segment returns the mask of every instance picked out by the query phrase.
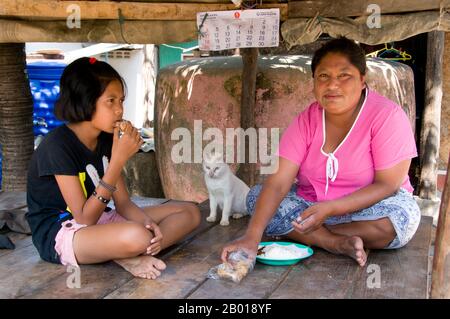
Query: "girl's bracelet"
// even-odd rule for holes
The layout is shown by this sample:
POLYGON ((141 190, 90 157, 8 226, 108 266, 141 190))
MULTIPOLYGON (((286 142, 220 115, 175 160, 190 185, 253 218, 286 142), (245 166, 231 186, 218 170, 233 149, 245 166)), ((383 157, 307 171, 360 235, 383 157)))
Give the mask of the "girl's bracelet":
POLYGON ((97 194, 98 193, 94 190, 92 194, 95 197, 101 202, 106 205, 111 201, 109 199, 105 199, 105 198, 97 194))
POLYGON ((103 187, 112 193, 116 191, 117 189, 117 188, 109 184, 108 184, 101 179, 99 181, 99 185, 103 187))

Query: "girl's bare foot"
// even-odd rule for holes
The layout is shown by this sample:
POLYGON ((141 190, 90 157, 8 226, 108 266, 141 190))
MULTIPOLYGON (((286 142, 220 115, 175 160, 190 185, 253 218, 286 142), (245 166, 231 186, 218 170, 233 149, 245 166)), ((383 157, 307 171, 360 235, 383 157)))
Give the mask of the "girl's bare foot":
POLYGON ((137 277, 147 279, 155 279, 161 275, 161 271, 166 268, 166 264, 161 260, 151 256, 137 256, 137 257, 122 259, 115 260, 116 264, 117 263, 130 273, 137 277))
POLYGON ((367 255, 364 249, 363 242, 361 238, 357 236, 353 236, 351 237, 343 237, 343 239, 337 243, 337 250, 339 253, 347 255, 356 260, 357 263, 362 267, 364 266, 367 260, 367 255))

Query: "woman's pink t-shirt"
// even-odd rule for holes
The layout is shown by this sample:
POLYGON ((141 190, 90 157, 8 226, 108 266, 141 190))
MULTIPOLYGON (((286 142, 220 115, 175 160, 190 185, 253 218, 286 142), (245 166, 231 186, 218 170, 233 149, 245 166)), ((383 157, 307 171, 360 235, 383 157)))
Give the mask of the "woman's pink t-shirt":
MULTIPOLYGON (((313 103, 293 120, 284 132, 280 141, 278 155, 299 165, 297 194, 304 199, 315 202, 320 201, 337 199, 350 194, 372 183, 376 170, 389 169, 403 160, 417 157, 417 151, 413 132, 408 118, 402 108, 390 100, 373 91, 367 89, 365 99, 357 117, 350 131, 333 153, 327 154, 322 150, 324 144, 325 128, 325 112, 318 102, 313 103)), ((401 186, 410 192, 414 191, 407 175, 401 186)))

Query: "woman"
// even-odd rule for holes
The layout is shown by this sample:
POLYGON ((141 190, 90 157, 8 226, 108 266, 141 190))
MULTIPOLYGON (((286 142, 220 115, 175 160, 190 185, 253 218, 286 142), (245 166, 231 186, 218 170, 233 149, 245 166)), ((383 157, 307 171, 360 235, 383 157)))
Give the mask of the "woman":
POLYGON ((264 230, 268 236, 286 236, 291 240, 320 247, 332 253, 351 256, 361 266, 365 265, 367 258, 364 248, 375 249, 393 249, 402 247, 412 238, 420 223, 420 211, 412 196, 412 188, 408 175, 411 159, 417 156, 414 137, 408 118, 400 106, 369 89, 365 83, 366 63, 363 50, 351 40, 342 38, 330 41, 317 51, 312 59, 312 70, 314 81, 314 94, 317 100, 298 116, 283 133, 279 148, 279 169, 265 181, 264 186, 257 185, 251 189, 247 197, 247 208, 253 216, 244 236, 226 246, 221 253, 224 262, 231 251, 241 248, 255 255, 264 230), (291 186, 296 177, 298 182, 291 186))

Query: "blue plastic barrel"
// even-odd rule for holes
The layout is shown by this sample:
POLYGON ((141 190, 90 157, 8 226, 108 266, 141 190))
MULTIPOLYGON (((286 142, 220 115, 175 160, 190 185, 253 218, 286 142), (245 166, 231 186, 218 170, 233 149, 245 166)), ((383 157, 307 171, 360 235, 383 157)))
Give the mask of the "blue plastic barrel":
POLYGON ((27 71, 34 105, 33 116, 33 131, 35 136, 41 135, 45 135, 54 128, 63 124, 64 122, 58 120, 54 115, 54 104, 59 97, 60 87, 60 79, 66 64, 58 61, 35 61, 27 64, 27 71))

